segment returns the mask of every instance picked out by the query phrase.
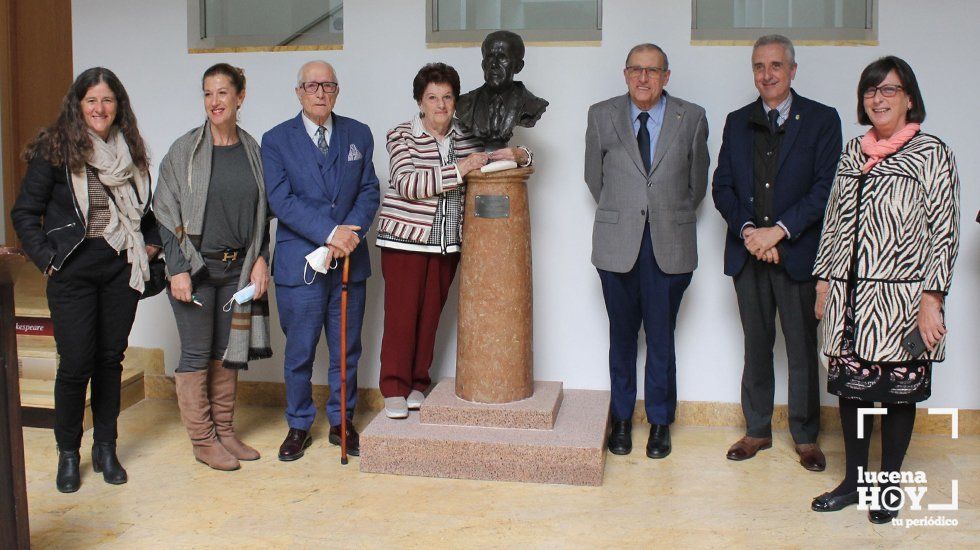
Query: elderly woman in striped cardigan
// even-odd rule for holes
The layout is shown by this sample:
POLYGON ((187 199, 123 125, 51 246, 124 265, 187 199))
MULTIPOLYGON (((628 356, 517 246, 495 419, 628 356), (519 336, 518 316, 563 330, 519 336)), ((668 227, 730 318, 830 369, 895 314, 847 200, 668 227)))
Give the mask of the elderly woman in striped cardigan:
POLYGON ((419 106, 419 114, 394 128, 387 134, 387 147, 390 157, 390 180, 381 207, 376 245, 381 249, 382 270, 385 281, 385 316, 381 355, 380 389, 385 399, 385 413, 390 418, 406 418, 410 409, 418 409, 430 384, 429 374, 438 322, 459 262, 465 185, 464 176, 492 160, 513 160, 520 166, 528 166, 531 160, 530 152, 524 147, 501 149, 488 154, 479 140, 462 130, 453 118, 460 87, 458 74, 452 67, 442 63, 432 63, 421 68, 413 81, 413 96, 419 106))

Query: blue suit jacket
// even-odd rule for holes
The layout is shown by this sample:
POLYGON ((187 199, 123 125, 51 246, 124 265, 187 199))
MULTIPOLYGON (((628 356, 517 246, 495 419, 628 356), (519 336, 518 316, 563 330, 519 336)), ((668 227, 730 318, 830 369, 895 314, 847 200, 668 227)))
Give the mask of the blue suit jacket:
POLYGON ((279 219, 273 263, 273 275, 277 285, 294 286, 302 285, 306 254, 323 245, 336 225, 356 225, 361 227, 358 233, 362 241, 351 255, 350 281, 363 281, 371 275, 370 260, 365 238, 379 206, 379 183, 373 165, 373 138, 368 126, 352 119, 332 114, 333 127, 326 159, 305 131, 301 113, 294 118, 278 125, 263 135, 261 149, 268 202, 272 213, 279 219))
MULTIPOLYGON (((842 149, 841 123, 837 111, 833 108, 802 97, 791 91, 793 98, 789 115, 785 123, 785 133, 780 149, 773 198, 774 221, 781 221, 791 234, 791 238, 780 241, 781 263, 792 279, 799 281, 811 280, 826 205, 842 149)), ((728 115, 724 129, 722 144, 712 184, 712 194, 715 205, 727 222, 724 270, 726 275, 735 276, 739 274, 749 256, 739 233, 746 222, 754 222, 754 129, 748 117, 753 109, 762 108, 760 99, 728 115)))

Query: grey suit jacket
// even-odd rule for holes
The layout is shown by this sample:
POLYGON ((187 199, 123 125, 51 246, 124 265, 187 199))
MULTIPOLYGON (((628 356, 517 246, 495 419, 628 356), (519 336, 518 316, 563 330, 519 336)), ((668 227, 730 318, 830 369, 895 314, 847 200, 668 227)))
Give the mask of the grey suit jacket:
POLYGON ((697 266, 696 209, 706 193, 709 158, 707 150, 707 125, 704 108, 668 94, 664 117, 649 176, 645 172, 630 118, 629 95, 623 95, 592 105, 589 110, 586 137, 585 180, 598 206, 594 222, 592 262, 598 269, 622 273, 629 272, 638 257, 644 223, 648 218, 655 259, 665 274, 692 273, 697 266))

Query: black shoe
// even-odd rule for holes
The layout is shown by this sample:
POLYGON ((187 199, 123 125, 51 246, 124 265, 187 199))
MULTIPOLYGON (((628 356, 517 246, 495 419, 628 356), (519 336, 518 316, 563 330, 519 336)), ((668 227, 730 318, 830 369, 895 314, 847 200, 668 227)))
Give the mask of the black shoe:
POLYGON ((116 455, 116 447, 115 443, 108 443, 94 442, 92 449, 92 462, 94 471, 97 473, 101 472, 106 483, 117 485, 124 484, 128 481, 127 472, 121 465, 116 455))
POLYGON ((631 421, 627 420, 619 421, 614 419, 611 433, 608 438, 608 448, 611 453, 619 455, 625 455, 630 454, 632 447, 631 433, 632 429, 631 421))
POLYGON ((898 510, 893 511, 884 509, 879 510, 869 510, 868 516, 871 523, 878 524, 885 524, 889 523, 898 516, 898 510))
MULTIPOLYGON (((352 421, 348 421, 347 426, 347 454, 351 456, 359 456, 359 435, 354 426, 352 421)), ((328 435, 328 442, 334 445, 340 446, 341 442, 340 431, 340 425, 335 426, 331 426, 328 435)))
POLYGON ((835 512, 858 502, 858 494, 856 490, 852 492, 837 496, 832 495, 829 491, 813 499, 811 503, 811 510, 818 512, 835 512))
POLYGON ((58 490, 63 493, 71 493, 77 491, 80 487, 80 473, 79 469, 80 461, 80 454, 78 450, 66 451, 59 450, 59 454, 58 467, 56 479, 56 485, 58 490))
POLYGON ((293 461, 299 459, 305 454, 305 450, 312 444, 312 438, 307 431, 294 428, 290 428, 285 439, 280 447, 278 457, 280 461, 293 461))
POLYGON ((663 425, 655 424, 651 426, 650 433, 646 449, 647 456, 652 459, 661 459, 667 457, 671 451, 671 442, 669 429, 669 425, 663 425))

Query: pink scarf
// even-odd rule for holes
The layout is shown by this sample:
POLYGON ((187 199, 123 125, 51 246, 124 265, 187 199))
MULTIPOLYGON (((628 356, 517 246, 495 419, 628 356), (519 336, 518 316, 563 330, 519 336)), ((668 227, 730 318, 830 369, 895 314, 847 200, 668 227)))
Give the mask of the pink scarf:
POLYGON ((895 153, 911 139, 920 129, 920 124, 916 123, 910 123, 905 125, 902 129, 896 132, 889 139, 878 140, 876 131, 873 127, 861 138, 861 148, 863 153, 869 157, 868 161, 862 166, 862 173, 868 173, 872 167, 888 156, 895 153))

